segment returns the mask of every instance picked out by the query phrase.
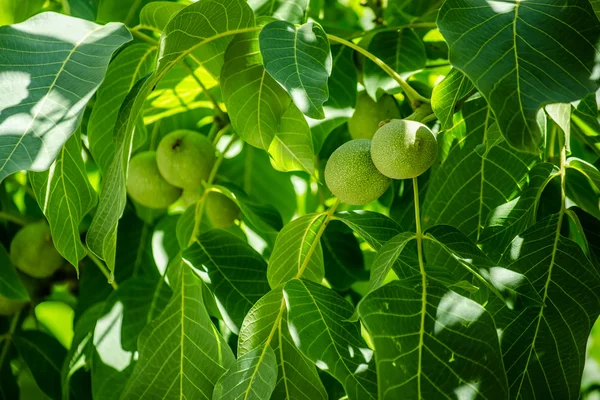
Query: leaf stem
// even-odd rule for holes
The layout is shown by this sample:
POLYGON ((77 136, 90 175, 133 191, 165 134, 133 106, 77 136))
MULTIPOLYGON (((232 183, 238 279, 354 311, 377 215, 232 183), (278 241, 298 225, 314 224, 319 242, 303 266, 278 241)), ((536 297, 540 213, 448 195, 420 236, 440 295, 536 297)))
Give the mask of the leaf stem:
POLYGON ((139 31, 140 30, 131 29, 130 31, 134 37, 146 42, 153 46, 157 46, 158 45, 158 41, 151 37, 139 31))
POLYGON ((202 91, 213 105, 213 108, 217 117, 224 123, 228 122, 228 118, 226 114, 221 108, 215 97, 211 95, 205 86, 195 73, 195 70, 188 59, 191 58, 194 62, 200 66, 203 65, 191 55, 183 59, 183 65, 186 70, 190 73, 192 77, 200 87, 202 91))
POLYGON ((0 211, 0 220, 3 220, 12 222, 19 225, 24 225, 27 223, 25 219, 19 216, 6 212, 0 211))
POLYGON ((422 305, 420 326, 419 349, 419 356, 417 377, 418 383, 418 398, 421 398, 421 371, 422 359, 423 339, 425 325, 425 321, 427 298, 427 279, 424 267, 423 256, 423 235, 421 226, 420 213, 419 192, 417 176, 413 180, 414 204, 415 210, 416 232, 419 268, 422 280, 422 297, 421 301, 422 305))
POLYGON ((21 310, 18 310, 14 315, 11 321, 10 327, 8 332, 4 335, 4 342, 0 356, 0 372, 1 370, 9 350, 12 337, 16 330, 19 319, 20 318, 21 310))
POLYGON ((100 270, 107 279, 108 283, 111 285, 114 290, 118 290, 118 285, 115 281, 114 277, 114 273, 109 271, 107 267, 88 249, 90 248, 86 248, 88 257, 89 257, 100 270))
POLYGON ((423 103, 430 103, 431 100, 421 95, 414 89, 395 71, 383 61, 365 49, 349 41, 336 36, 335 35, 327 34, 329 40, 342 44, 351 48, 367 57, 386 72, 391 77, 396 81, 403 90, 410 102, 413 109, 418 108, 423 103))

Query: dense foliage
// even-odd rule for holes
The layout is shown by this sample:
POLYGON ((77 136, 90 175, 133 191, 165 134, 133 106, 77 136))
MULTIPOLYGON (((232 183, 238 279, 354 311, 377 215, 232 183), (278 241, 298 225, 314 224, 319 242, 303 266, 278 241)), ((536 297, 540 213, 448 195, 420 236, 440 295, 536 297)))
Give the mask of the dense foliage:
POLYGON ((0 399, 461 399, 593 399, 600 395, 600 328, 593 328, 600 312, 600 120, 599 116, 600 2, 587 0, 197 0, 0 0, 0 399))

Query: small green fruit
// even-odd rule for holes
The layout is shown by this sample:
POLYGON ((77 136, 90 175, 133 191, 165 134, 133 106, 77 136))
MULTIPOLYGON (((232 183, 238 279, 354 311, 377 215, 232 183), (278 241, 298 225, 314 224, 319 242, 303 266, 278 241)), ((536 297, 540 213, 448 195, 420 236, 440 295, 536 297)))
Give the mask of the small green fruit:
POLYGON ((182 205, 186 208, 197 203, 197 202, 202 196, 202 190, 200 189, 184 189, 182 193, 181 198, 180 200, 182 205))
POLYGON ((239 218, 240 210, 236 203, 225 195, 212 191, 208 193, 206 200, 205 211, 207 216, 212 226, 216 228, 225 228, 233 225, 235 220, 239 218))
POLYGON ((21 309, 27 302, 10 299, 0 295, 0 316, 8 316, 12 315, 21 309))
POLYGON ((324 175, 326 184, 333 194, 339 198, 343 202, 354 205, 361 205, 369 203, 382 195, 388 188, 391 180, 380 173, 373 163, 370 152, 371 144, 371 140, 365 139, 359 139, 347 142, 335 150, 330 157, 326 165, 324 175))
POLYGON ((151 208, 159 209, 166 208, 176 200, 181 195, 181 190, 168 183, 161 175, 158 169, 156 157, 156 152, 148 151, 135 155, 130 161, 127 182, 127 191, 131 198, 141 205, 151 208))
POLYGON ((25 225, 14 237, 10 245, 10 255, 12 263, 23 272, 32 277, 41 279, 51 276, 64 262, 63 258, 53 245, 50 228, 45 220, 25 225))
POLYGON ((187 130, 176 130, 165 136, 161 141, 157 149, 157 161, 160 172, 165 179, 174 186, 187 189, 196 189, 202 187, 202 182, 208 179, 215 161, 215 150, 210 140, 205 136, 193 131, 187 130))
POLYGON ((396 101, 392 96, 385 94, 375 103, 366 92, 362 92, 358 97, 354 113, 348 122, 349 133, 353 139, 372 139, 379 126, 380 121, 401 117, 396 101))
POLYGON ((395 179, 407 179, 419 176, 432 166, 436 158, 437 152, 437 141, 435 136, 429 128, 420 122, 395 119, 379 128, 373 138, 371 146, 371 156, 376 167, 383 175, 395 179))

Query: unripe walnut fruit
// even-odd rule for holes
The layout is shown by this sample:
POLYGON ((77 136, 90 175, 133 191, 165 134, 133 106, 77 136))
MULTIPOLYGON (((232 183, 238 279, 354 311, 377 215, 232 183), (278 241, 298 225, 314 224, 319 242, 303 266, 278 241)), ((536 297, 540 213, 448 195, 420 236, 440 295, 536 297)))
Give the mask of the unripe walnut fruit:
POLYGON ((433 132, 426 125, 415 121, 394 119, 379 128, 373 138, 371 145, 371 156, 376 167, 385 176, 395 179, 407 179, 419 176, 432 166, 436 159, 437 151, 437 141, 433 132))
POLYGON ((205 136, 194 131, 188 130, 177 130, 168 134, 161 140, 157 149, 157 161, 160 172, 167 182, 179 188, 192 189, 199 189, 202 185, 202 181, 206 181, 209 177, 215 161, 215 150, 211 141, 205 136))
POLYGON ((142 206, 158 209, 166 208, 176 200, 177 200, 182 190, 170 184, 162 177, 158 169, 155 152, 147 151, 135 155, 130 161, 127 180, 127 191, 130 197, 142 206))
POLYGON ((46 278, 54 274, 61 266, 64 262, 63 258, 53 245, 50 228, 45 220, 38 222, 27 224, 14 236, 10 245, 10 257, 12 262, 19 270, 32 277, 41 279, 46 278))
POLYGON ((206 200, 205 211, 207 216, 212 226, 216 228, 225 228, 233 225, 234 221, 240 217, 240 210, 235 202, 223 194, 212 191, 208 193, 206 200))
POLYGON ((333 194, 339 198, 343 202, 353 205, 361 205, 369 203, 381 196, 388 188, 391 180, 380 173, 372 162, 370 151, 371 145, 371 141, 367 139, 360 139, 347 142, 334 151, 327 162, 324 174, 326 184, 333 194))

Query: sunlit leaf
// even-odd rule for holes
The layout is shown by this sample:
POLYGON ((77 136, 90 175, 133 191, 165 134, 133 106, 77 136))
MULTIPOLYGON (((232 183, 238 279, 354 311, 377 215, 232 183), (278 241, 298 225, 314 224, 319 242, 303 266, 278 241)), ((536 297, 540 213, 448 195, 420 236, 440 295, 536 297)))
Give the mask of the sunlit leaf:
POLYGON ((473 91, 474 87, 471 81, 463 73, 456 69, 452 69, 448 75, 437 85, 434 87, 431 101, 431 105, 437 117, 440 121, 443 129, 450 129, 454 124, 453 119, 456 109, 469 93, 473 91))
POLYGON ((61 254, 67 260, 77 269, 79 261, 86 257, 87 251, 80 240, 80 224, 84 216, 97 204, 97 194, 91 186, 88 179, 81 153, 81 137, 76 134, 69 139, 58 153, 57 158, 48 171, 31 173, 29 175, 36 199, 41 209, 48 220, 50 226, 54 246, 61 254))
POLYGON ((368 211, 351 211, 334 214, 334 218, 344 223, 359 235, 377 251, 390 239, 401 232, 401 228, 396 222, 382 214, 368 211))
POLYGON ((162 31, 173 16, 184 8, 185 8, 185 4, 163 1, 153 1, 143 7, 139 16, 141 25, 154 28, 158 30, 162 31))
POLYGON ((20 170, 42 171, 49 168, 62 146, 78 127, 86 104, 98 88, 103 79, 112 53, 132 37, 123 24, 113 23, 102 26, 83 20, 51 12, 37 15, 18 25, 0 27, 0 78, 0 92, 5 93, 0 100, 0 179, 20 170), (62 27, 59 32, 54 27, 62 27))
POLYGON ((522 150, 537 153, 542 135, 536 121, 537 110, 543 105, 549 103, 567 103, 579 99, 597 88, 593 71, 596 58, 596 43, 600 34, 600 24, 587 0, 573 0, 566 9, 564 0, 553 0, 539 3, 523 1, 511 2, 489 2, 485 0, 451 0, 445 2, 440 10, 437 23, 449 45, 450 61, 468 76, 489 102, 498 122, 499 129, 510 144, 522 150))
POLYGON ((292 99, 301 112, 312 118, 319 119, 324 119, 323 104, 329 97, 327 82, 328 78, 331 73, 332 63, 331 53, 327 37, 321 26, 314 22, 309 22, 297 28, 291 23, 283 21, 275 21, 266 25, 262 30, 259 36, 260 49, 266 71, 290 93, 292 99))
POLYGON ((297 24, 302 22, 310 2, 309 0, 249 0, 248 3, 257 16, 272 16, 280 20, 285 20, 293 24, 297 24))

